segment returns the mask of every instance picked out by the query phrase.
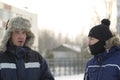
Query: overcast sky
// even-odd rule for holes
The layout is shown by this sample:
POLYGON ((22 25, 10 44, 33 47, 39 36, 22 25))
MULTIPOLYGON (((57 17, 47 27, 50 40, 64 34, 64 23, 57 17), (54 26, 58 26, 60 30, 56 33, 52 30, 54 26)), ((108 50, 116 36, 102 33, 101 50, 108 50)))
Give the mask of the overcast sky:
MULTIPOLYGON (((89 0, 2 0, 0 1, 5 2, 12 5, 23 9, 23 8, 27 7, 27 9, 31 12, 38 14, 38 23, 39 29, 46 28, 52 30, 54 30, 56 32, 62 32, 64 34, 68 34, 73 37, 80 33, 80 32, 85 25, 89 20, 90 16, 91 16, 90 11, 91 4, 90 4, 89 0)), ((95 1, 97 0, 92 0, 95 1)))

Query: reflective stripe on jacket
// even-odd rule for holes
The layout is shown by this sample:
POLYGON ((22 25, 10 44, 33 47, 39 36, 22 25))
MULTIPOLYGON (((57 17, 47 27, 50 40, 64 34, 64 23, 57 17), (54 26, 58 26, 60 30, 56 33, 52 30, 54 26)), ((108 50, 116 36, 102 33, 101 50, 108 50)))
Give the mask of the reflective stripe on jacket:
POLYGON ((49 70, 48 66, 46 62, 41 55, 37 52, 30 49, 26 49, 28 50, 26 54, 22 54, 22 53, 18 56, 19 53, 11 54, 11 51, 7 51, 4 53, 0 53, 0 80, 54 80, 53 76, 52 75, 49 70))
POLYGON ((106 52, 100 54, 96 56, 89 61, 88 62, 86 68, 84 79, 85 80, 120 80, 120 46, 116 46, 118 47, 114 47, 110 49, 108 53, 106 52))

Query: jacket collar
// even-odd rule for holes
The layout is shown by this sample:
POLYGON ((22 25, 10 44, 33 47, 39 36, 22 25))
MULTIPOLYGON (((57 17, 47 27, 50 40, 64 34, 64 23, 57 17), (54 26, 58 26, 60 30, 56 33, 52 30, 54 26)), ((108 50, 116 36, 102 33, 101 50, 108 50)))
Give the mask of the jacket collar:
POLYGON ((24 47, 18 46, 16 46, 8 44, 7 47, 7 51, 8 55, 11 55, 16 57, 17 58, 22 58, 28 53, 29 49, 28 47, 22 46, 24 47))
POLYGON ((115 46, 109 49, 111 50, 107 51, 106 51, 95 56, 93 57, 97 59, 100 58, 101 60, 102 61, 103 61, 107 59, 116 54, 118 54, 115 52, 120 51, 120 46, 115 46))

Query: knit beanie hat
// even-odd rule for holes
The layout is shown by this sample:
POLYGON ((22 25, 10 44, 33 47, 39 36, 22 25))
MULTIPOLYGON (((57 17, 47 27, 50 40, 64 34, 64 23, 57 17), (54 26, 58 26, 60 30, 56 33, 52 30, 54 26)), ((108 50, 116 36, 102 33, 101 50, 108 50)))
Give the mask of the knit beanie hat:
POLYGON ((16 17, 9 19, 6 25, 6 29, 5 33, 1 42, 0 49, 0 51, 4 51, 2 52, 6 51, 7 46, 6 48, 7 43, 9 40, 11 36, 12 32, 19 30, 25 30, 26 32, 26 36, 27 34, 26 39, 25 46, 30 47, 31 47, 34 42, 34 35, 31 30, 31 26, 32 28, 30 21, 28 19, 21 17, 17 16, 19 17, 16 17))
POLYGON ((93 37, 99 40, 104 41, 105 41, 111 38, 112 37, 112 33, 109 28, 110 24, 110 21, 107 19, 103 19, 101 22, 101 24, 94 26, 90 31, 88 35, 89 37, 93 37))

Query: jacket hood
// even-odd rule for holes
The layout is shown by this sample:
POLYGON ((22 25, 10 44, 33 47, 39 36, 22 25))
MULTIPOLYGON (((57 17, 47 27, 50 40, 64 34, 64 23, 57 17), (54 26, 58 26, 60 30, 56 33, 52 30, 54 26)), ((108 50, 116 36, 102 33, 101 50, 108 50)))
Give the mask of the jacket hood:
POLYGON ((32 45, 34 42, 34 35, 30 29, 31 29, 31 24, 29 20, 22 17, 14 17, 16 18, 9 19, 8 23, 6 25, 7 28, 1 42, 0 49, 0 51, 5 52, 7 47, 8 46, 6 46, 11 36, 12 32, 16 31, 17 30, 25 30, 26 32, 27 37, 26 38, 25 46, 28 47, 32 47, 32 45))
POLYGON ((106 41, 106 45, 105 46, 106 50, 110 50, 111 47, 118 46, 120 45, 120 38, 117 34, 113 34, 113 37, 106 41))

